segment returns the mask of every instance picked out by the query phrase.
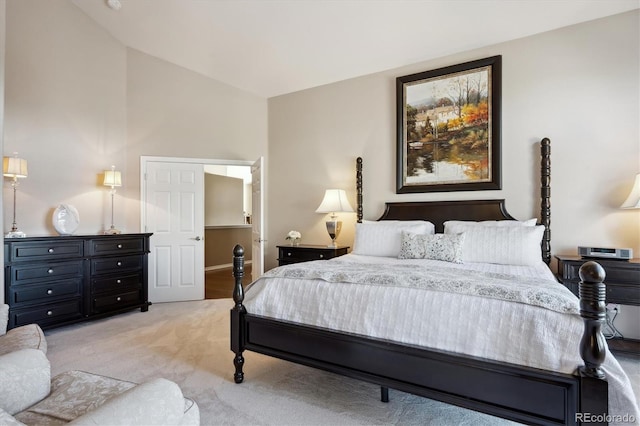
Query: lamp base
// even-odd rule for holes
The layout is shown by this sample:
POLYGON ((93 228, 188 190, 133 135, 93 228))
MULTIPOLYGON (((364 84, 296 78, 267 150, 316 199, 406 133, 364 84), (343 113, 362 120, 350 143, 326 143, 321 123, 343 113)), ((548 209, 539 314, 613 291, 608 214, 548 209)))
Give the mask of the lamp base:
POLYGON ((16 230, 14 231, 12 230, 5 235, 5 238, 24 238, 27 236, 24 232, 16 230))
POLYGON ((326 225, 327 231, 329 235, 333 242, 326 247, 332 248, 336 248, 337 244, 336 240, 339 235, 341 230, 342 222, 335 220, 326 221, 326 225))
POLYGON ((105 231, 104 230, 104 235, 114 235, 121 234, 121 231, 112 226, 111 228, 105 231))

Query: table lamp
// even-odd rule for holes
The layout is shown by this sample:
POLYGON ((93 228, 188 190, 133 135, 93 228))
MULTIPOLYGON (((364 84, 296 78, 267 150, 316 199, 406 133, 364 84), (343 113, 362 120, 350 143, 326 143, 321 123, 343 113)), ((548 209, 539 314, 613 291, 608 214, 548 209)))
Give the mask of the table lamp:
POLYGON ((17 157, 16 153, 14 157, 3 157, 3 176, 12 178, 11 185, 13 189, 13 221, 11 230, 4 236, 8 238, 22 238, 27 237, 25 233, 18 230, 16 220, 16 189, 19 184, 18 179, 21 178, 26 178, 28 174, 27 165, 27 161, 17 157))
POLYGON ((327 232, 332 240, 332 244, 328 245, 328 247, 337 247, 336 240, 339 235, 341 230, 342 222, 337 220, 337 216, 336 213, 341 212, 354 212, 354 211, 347 199, 346 192, 340 189, 327 189, 320 205, 316 210, 317 213, 331 213, 330 220, 326 221, 327 232))
POLYGON ((640 173, 638 173, 635 178, 634 184, 630 193, 627 198, 621 206, 621 208, 626 209, 635 209, 640 208, 640 173))
POLYGON ((114 227, 114 196, 116 192, 116 187, 122 186, 121 175, 120 171, 115 171, 115 166, 111 166, 111 170, 104 171, 104 180, 103 185, 111 188, 110 192, 111 198, 111 225, 110 229, 106 230, 103 234, 119 234, 122 232, 114 227))

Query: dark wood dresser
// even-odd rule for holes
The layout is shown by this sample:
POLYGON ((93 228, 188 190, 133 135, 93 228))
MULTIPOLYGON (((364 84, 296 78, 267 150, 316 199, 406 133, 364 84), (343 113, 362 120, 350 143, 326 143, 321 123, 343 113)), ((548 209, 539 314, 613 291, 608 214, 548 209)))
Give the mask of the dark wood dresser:
POLYGON ((295 263, 317 260, 325 260, 347 254, 349 247, 347 246, 330 247, 319 245, 301 245, 290 246, 292 245, 281 245, 277 246, 278 250, 278 262, 279 266, 295 263))
MULTIPOLYGON (((590 260, 596 261, 604 268, 606 275, 605 281, 606 289, 606 303, 640 306, 640 258, 628 260, 593 259, 574 256, 557 255, 558 265, 558 280, 578 297, 579 270, 582 264, 590 260)), ((640 355, 640 340, 630 339, 616 339, 608 340, 609 347, 614 350, 636 354, 640 355)))
POLYGON ((30 323, 38 323, 43 329, 109 315, 139 308, 143 311, 148 311, 147 263, 150 233, 140 234, 99 235, 12 238, 4 239, 5 260, 5 301, 10 306, 8 329, 30 323))

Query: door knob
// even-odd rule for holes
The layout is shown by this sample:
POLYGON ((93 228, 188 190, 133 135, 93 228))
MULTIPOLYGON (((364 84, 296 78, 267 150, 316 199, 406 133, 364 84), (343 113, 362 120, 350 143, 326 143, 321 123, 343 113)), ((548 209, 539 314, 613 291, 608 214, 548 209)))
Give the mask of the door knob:
POLYGON ((201 239, 201 237, 200 236, 196 236, 195 239, 196 241, 200 241, 201 239))

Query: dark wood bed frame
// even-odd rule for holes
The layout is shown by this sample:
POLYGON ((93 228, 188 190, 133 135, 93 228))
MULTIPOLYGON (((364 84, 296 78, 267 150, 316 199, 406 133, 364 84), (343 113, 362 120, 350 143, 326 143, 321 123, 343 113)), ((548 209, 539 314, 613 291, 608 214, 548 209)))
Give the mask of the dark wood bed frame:
MULTIPOLYGON (((243 351, 248 350, 380 385, 382 401, 388 400, 388 387, 527 424, 580 424, 578 413, 608 414, 608 385, 601 367, 605 354, 605 341, 601 331, 605 318, 605 301, 604 271, 596 262, 589 262, 580 269, 580 312, 585 325, 579 351, 585 363, 572 374, 565 374, 405 344, 263 317, 248 313, 243 304, 244 249, 239 245, 234 248, 233 268, 235 279, 233 298, 235 304, 231 312, 231 349, 234 353, 235 383, 244 381, 243 367, 244 363, 243 351)), ((380 220, 424 219, 435 223, 437 232, 441 232, 444 220, 489 220, 514 219, 506 212, 504 200, 480 200, 476 201, 413 202, 388 203, 380 220)), ((550 257, 550 142, 546 138, 541 141, 541 223, 547 227, 542 244, 543 259, 549 264, 550 257)), ((358 221, 362 221, 362 158, 357 158, 357 181, 358 221)))

